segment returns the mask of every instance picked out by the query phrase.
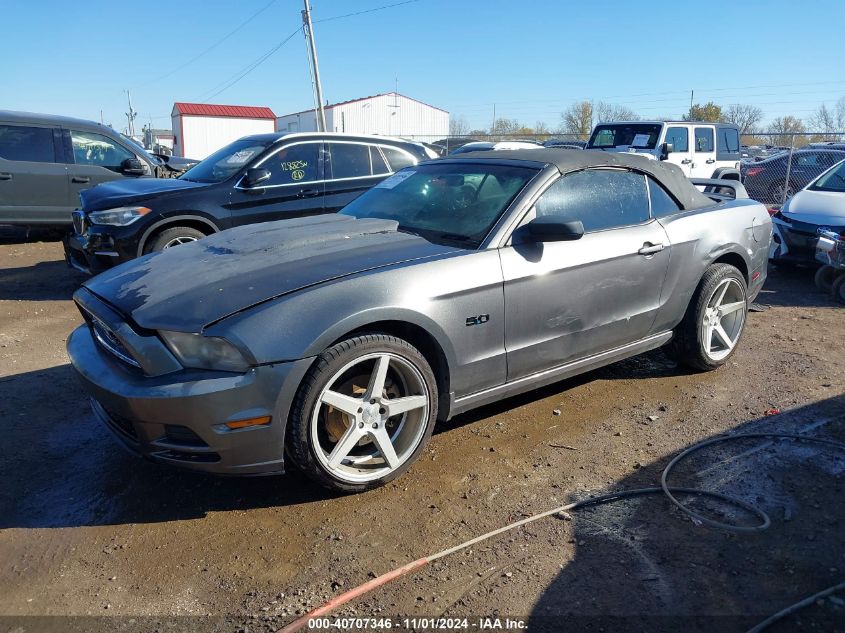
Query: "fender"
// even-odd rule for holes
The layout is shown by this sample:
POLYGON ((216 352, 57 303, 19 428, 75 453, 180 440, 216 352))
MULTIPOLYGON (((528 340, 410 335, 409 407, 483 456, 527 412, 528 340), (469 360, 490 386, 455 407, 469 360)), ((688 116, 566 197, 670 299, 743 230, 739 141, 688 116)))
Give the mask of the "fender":
POLYGON ((182 213, 182 214, 164 217, 159 220, 146 229, 142 235, 138 246, 137 257, 141 257, 144 253, 144 248, 149 237, 152 233, 163 226, 176 223, 181 220, 185 220, 198 221, 210 228, 213 233, 219 232, 220 228, 216 224, 206 217, 199 214, 190 214, 182 213))
POLYGON ((715 170, 711 176, 712 179, 741 180, 740 173, 738 169, 730 167, 720 167, 715 170))

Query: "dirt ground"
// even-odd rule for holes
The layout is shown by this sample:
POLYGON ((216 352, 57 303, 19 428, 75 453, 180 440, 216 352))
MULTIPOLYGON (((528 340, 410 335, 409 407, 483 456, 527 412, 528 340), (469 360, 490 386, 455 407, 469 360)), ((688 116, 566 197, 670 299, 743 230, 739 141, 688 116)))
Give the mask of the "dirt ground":
MULTIPOLYGON (((356 496, 332 496, 294 472, 276 478, 224 479, 187 473, 143 461, 122 451, 93 417, 65 356, 65 338, 82 321, 69 298, 84 277, 64 267, 60 243, 0 230, 0 578, 0 631, 81 630, 273 631, 305 611, 384 572, 532 514, 601 492, 656 485, 670 457, 696 442, 724 432, 781 431, 845 441, 845 310, 814 289, 810 269, 773 269, 759 302, 771 308, 751 314, 739 351, 724 368, 704 375, 680 371, 658 351, 464 415, 438 428, 428 450, 406 476, 384 488, 356 496)), ((402 618, 467 617, 469 630, 484 629, 482 617, 522 620, 536 630, 597 631, 742 631, 797 600, 845 579, 845 453, 805 443, 748 440, 704 450, 679 466, 671 483, 734 494, 769 513, 772 527, 759 533, 734 534, 694 524, 661 496, 644 497, 541 520, 445 558, 343 607, 336 615, 393 619, 394 627, 431 630, 427 623, 402 618)), ((845 593, 829 597, 772 627, 771 631, 845 631, 845 593)), ((705 504, 713 517, 750 526, 756 519, 727 505, 705 504)))

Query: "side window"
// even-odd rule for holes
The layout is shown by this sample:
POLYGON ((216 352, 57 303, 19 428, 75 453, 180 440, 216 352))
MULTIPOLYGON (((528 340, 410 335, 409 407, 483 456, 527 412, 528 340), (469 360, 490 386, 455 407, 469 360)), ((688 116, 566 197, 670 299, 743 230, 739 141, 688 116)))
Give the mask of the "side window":
POLYGON ((337 179, 367 177, 371 175, 370 158, 368 145, 352 143, 328 143, 328 157, 326 179, 337 179))
POLYGON ((70 133, 75 164, 99 166, 117 172, 121 172, 121 165, 126 159, 137 158, 134 154, 108 137, 94 133, 71 130, 70 133))
POLYGON ((618 170, 595 169, 572 173, 555 182, 540 198, 535 205, 537 216, 554 216, 569 220, 581 220, 586 232, 596 231, 638 224, 649 221, 649 202, 644 175, 618 170))
POLYGON ((304 183, 318 180, 318 167, 321 143, 303 143, 284 148, 269 158, 261 166, 271 171, 269 185, 280 185, 304 183))
POLYGON ((408 166, 415 165, 417 161, 415 160, 407 153, 398 149, 390 147, 381 147, 382 150, 389 164, 391 171, 395 172, 408 166))
POLYGON ((739 152, 740 147, 739 140, 739 136, 737 130, 732 128, 719 128, 719 135, 717 140, 719 152, 724 152, 735 153, 739 152))
POLYGON ((378 147, 374 146, 370 146, 370 151, 372 170, 373 175, 389 174, 391 170, 387 165, 378 147))
POLYGON ((695 152, 710 152, 714 151, 714 132, 712 128, 700 128, 696 127, 694 132, 695 136, 695 152))
POLYGON ((665 142, 673 144, 673 151, 680 152, 685 152, 689 151, 688 134, 688 129, 685 127, 668 127, 666 135, 665 142))
POLYGON ((649 197, 651 208, 651 217, 658 218, 674 214, 680 211, 680 207, 670 195, 666 192, 664 188, 651 178, 648 178, 648 183, 649 197))
POLYGON ((0 125, 0 157, 13 161, 46 162, 50 163, 55 162, 54 138, 52 128, 47 128, 11 125, 0 125))
POLYGON ((818 154, 814 153, 809 153, 805 154, 798 154, 794 155, 793 160, 794 165, 806 166, 817 166, 819 163, 818 158, 818 154))

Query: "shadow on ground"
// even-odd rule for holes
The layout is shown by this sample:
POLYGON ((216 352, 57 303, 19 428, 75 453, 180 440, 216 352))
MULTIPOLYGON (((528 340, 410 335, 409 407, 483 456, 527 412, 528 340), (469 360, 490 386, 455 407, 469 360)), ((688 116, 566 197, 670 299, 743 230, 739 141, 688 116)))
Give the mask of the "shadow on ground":
MULTIPOLYGON (((572 630, 614 632, 745 631, 782 608, 845 579, 845 549, 841 539, 845 516, 842 487, 845 482, 845 452, 837 449, 787 441, 747 440, 707 448, 680 465, 669 483, 733 495, 768 512, 773 524, 767 531, 741 535, 694 524, 661 494, 573 512, 571 545, 561 542, 561 547, 575 547, 576 555, 544 590, 531 611, 531 629, 542 631, 572 630)), ((845 442, 845 395, 748 423, 734 429, 735 433, 772 432, 797 433, 845 442)), ((835 597, 770 628, 773 633, 788 631, 841 631, 845 622, 845 603, 835 597)), ((687 498, 685 502, 715 519, 737 525, 753 525, 756 519, 744 511, 727 505, 687 498)), ((658 485, 665 460, 645 466, 611 486, 614 491, 658 485)))

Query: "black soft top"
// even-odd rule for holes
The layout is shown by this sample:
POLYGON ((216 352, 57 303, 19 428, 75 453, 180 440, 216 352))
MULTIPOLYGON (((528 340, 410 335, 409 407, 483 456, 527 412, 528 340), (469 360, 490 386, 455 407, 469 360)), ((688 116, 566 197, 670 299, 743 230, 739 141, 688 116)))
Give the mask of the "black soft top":
POLYGON ((713 201, 693 186, 681 169, 677 166, 667 162, 654 160, 641 156, 619 152, 607 152, 600 150, 585 150, 579 151, 548 148, 533 149, 501 150, 472 152, 443 159, 467 162, 478 159, 504 161, 522 161, 556 166, 562 174, 593 167, 618 167, 640 172, 650 175, 662 185, 680 204, 684 210, 696 209, 714 205, 713 201))

